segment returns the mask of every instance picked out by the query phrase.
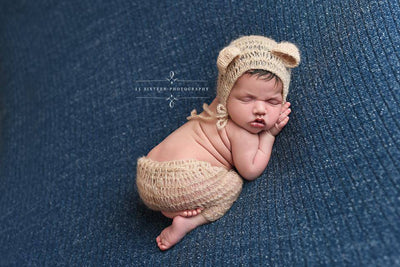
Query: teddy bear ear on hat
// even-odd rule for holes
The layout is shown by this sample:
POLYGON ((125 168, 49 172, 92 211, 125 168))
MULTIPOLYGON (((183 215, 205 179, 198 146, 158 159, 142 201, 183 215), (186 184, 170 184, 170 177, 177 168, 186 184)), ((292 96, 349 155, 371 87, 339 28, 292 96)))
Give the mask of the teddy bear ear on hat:
POLYGON ((220 51, 217 61, 217 65, 218 69, 221 74, 225 74, 226 70, 228 66, 236 57, 240 55, 241 52, 240 49, 232 45, 227 47, 226 47, 220 51))
POLYGON ((293 68, 298 66, 300 62, 300 53, 298 49, 294 44, 286 42, 282 42, 278 44, 271 51, 271 53, 282 60, 285 66, 289 68, 293 68))

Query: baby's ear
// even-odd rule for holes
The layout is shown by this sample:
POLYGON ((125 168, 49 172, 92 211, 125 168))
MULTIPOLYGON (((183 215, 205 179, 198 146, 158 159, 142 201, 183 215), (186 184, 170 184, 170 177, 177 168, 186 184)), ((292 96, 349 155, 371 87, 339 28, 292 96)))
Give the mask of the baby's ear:
POLYGON ((291 68, 297 67, 299 65, 300 61, 300 53, 298 49, 294 44, 287 42, 281 42, 275 47, 271 50, 271 53, 276 56, 282 60, 286 67, 291 68))
POLYGON ((240 49, 236 47, 231 45, 231 46, 226 47, 220 51, 217 61, 217 66, 220 73, 223 74, 225 73, 228 66, 236 57, 240 55, 240 49))

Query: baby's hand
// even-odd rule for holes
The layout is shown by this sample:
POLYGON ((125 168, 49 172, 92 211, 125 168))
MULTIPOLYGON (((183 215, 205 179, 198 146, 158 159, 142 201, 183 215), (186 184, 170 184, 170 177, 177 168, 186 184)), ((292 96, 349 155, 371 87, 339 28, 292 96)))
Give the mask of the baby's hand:
POLYGON ((288 123, 289 119, 288 115, 290 114, 291 110, 289 107, 290 107, 290 103, 288 102, 287 102, 283 105, 282 110, 282 111, 277 121, 274 126, 269 131, 273 136, 277 136, 280 132, 286 125, 288 123))

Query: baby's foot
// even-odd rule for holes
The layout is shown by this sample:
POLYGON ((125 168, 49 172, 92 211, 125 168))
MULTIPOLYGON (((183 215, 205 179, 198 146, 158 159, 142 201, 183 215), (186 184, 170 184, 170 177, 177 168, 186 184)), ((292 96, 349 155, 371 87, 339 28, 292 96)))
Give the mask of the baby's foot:
POLYGON ((180 216, 175 217, 173 221, 172 225, 164 229, 161 233, 156 239, 157 244, 160 250, 166 250, 170 248, 176 244, 189 232, 195 228, 207 222, 203 216, 199 215, 194 217, 189 218, 185 218, 180 216))
POLYGON ((180 216, 188 218, 191 217, 195 216, 199 214, 200 214, 203 209, 201 208, 197 208, 197 209, 181 211, 177 212, 170 212, 162 211, 162 214, 165 216, 169 218, 173 218, 177 216, 180 216))
POLYGON ((182 211, 179 215, 179 216, 186 217, 192 217, 196 216, 202 212, 202 208, 198 208, 193 210, 188 210, 182 211))
POLYGON ((161 233, 156 239, 157 244, 161 251, 162 250, 166 250, 170 248, 180 241, 186 234, 188 232, 182 227, 178 227, 183 224, 183 220, 181 223, 179 218, 185 219, 182 217, 177 216, 179 217, 174 218, 174 223, 170 226, 164 229, 161 233))

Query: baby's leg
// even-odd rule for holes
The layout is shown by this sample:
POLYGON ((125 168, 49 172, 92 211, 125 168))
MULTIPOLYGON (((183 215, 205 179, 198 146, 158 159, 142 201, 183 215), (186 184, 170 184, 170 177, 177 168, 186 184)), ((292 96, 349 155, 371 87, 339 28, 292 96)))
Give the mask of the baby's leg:
POLYGON ((170 212, 162 211, 162 214, 167 217, 172 219, 177 216, 188 217, 192 217, 197 215, 200 214, 203 209, 202 208, 199 208, 191 210, 187 210, 176 212, 170 212))
POLYGON ((187 218, 179 216, 174 217, 172 225, 164 229, 161 233, 156 239, 158 246, 161 250, 166 250, 170 248, 180 241, 185 235, 195 228, 208 222, 203 216, 199 214, 193 217, 187 218))

